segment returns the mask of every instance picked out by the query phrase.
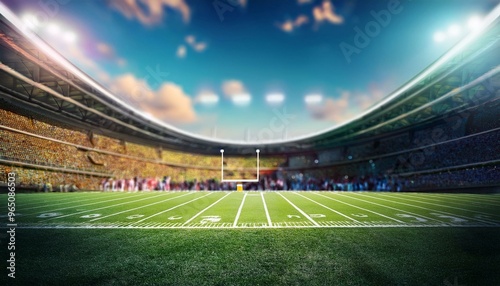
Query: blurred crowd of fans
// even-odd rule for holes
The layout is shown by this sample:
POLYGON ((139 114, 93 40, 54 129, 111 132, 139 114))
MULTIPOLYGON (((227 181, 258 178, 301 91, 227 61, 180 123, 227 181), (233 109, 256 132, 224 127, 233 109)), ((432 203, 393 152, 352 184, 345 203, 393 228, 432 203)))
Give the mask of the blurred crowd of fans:
MULTIPOLYGON (((187 190, 231 190, 236 188, 235 183, 222 183, 215 179, 220 177, 220 157, 190 154, 140 145, 72 129, 68 127, 52 125, 33 117, 26 117, 4 110, 0 110, 0 124, 18 130, 61 141, 57 142, 0 128, 0 159, 31 165, 27 168, 0 163, 0 182, 5 181, 6 172, 16 171, 19 183, 44 191, 74 191, 80 189, 99 189, 105 191, 187 190)), ((459 138, 463 131, 458 128, 448 128, 443 124, 428 129, 402 133, 394 136, 344 147, 332 153, 338 154, 327 160, 310 159, 295 162, 299 166, 292 166, 284 156, 263 157, 260 164, 274 171, 261 174, 259 182, 245 184, 245 190, 341 190, 347 191, 364 190, 397 191, 425 188, 463 187, 485 184, 498 184, 500 176, 498 163, 484 163, 500 159, 500 144, 490 144, 500 141, 500 131, 495 129, 459 138)), ((245 158, 227 157, 224 164, 238 170, 235 175, 239 178, 254 177, 255 158, 249 156, 245 158)))

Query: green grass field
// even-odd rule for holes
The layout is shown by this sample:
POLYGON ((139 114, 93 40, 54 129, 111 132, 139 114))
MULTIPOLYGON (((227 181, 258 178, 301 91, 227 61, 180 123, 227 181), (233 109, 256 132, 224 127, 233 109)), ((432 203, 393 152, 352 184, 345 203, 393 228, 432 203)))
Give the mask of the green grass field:
MULTIPOLYGON (((118 193, 64 193, 16 194, 16 279, 10 279, 0 285, 285 285, 500 285, 500 195, 348 192, 170 192, 118 193)), ((2 208, 2 253, 6 252, 7 195, 1 195, 2 208)), ((4 268, 1 281, 8 278, 4 268)))

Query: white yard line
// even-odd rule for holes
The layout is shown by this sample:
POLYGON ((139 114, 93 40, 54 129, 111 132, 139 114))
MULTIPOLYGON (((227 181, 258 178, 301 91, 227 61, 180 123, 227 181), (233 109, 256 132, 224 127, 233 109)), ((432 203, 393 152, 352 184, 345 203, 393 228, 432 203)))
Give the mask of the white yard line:
MULTIPOLYGON (((426 210, 453 216, 459 218, 478 221, 485 223, 492 224, 498 224, 498 222, 493 222, 479 219, 467 216, 465 216, 440 210, 425 208, 427 207, 418 206, 397 201, 394 197, 393 200, 389 200, 381 198, 379 198, 376 196, 370 196, 373 198, 379 200, 387 201, 390 202, 404 205, 426 210)), ((365 197, 367 196, 362 194, 358 194, 356 195, 365 197)))
POLYGON ((388 206, 377 203, 370 201, 365 200, 356 198, 351 195, 352 196, 348 196, 338 193, 337 194, 337 195, 353 199, 365 202, 376 205, 386 208, 391 209, 404 213, 409 214, 422 218, 439 222, 443 224, 447 224, 446 222, 438 220, 438 219, 427 217, 423 215, 415 213, 409 211, 403 210, 388 206))
POLYGON ((268 223, 269 228, 270 227, 272 226, 272 222, 269 214, 266 202, 264 196, 264 192, 261 192, 260 194, 261 196, 265 211, 268 223))
POLYGON ((149 204, 134 208, 122 211, 105 216, 96 218, 88 221, 90 222, 113 216, 128 212, 143 208, 162 203, 168 201, 178 198, 186 196, 195 193, 193 192, 189 192, 189 193, 182 195, 159 201, 154 203, 149 204))
POLYGON ((236 215, 235 219, 233 223, 233 227, 236 227, 244 204, 246 197, 249 194, 245 192, 244 196, 241 203, 236 215))
MULTIPOLYGON (((19 204, 21 205, 19 209, 21 211, 31 210, 36 209, 47 207, 51 207, 61 205, 75 203, 75 197, 70 199, 66 200, 58 202, 57 202, 54 204, 49 204, 41 205, 25 208, 24 209, 22 204, 19 204)), ((101 201, 104 199, 110 199, 108 198, 113 196, 107 196, 103 198, 102 197, 100 198, 92 197, 94 198, 85 199, 76 201, 76 202, 81 203, 79 202, 95 201, 99 200, 101 201)))
POLYGON ((281 196, 284 199, 298 211, 305 217, 310 221, 316 226, 320 226, 317 222, 312 219, 312 218, 299 208, 290 201, 285 197, 280 193, 282 192, 277 192, 277 194, 281 196))
POLYGON ((321 194, 315 193, 313 194, 335 201, 336 201, 343 204, 369 212, 391 220, 393 220, 400 223, 405 223, 405 222, 379 213, 374 211, 369 210, 358 206, 354 205, 338 200, 332 198, 321 194))
POLYGON ((65 215, 58 216, 45 219, 44 221, 52 220, 54 219, 58 219, 66 217, 95 211, 105 209, 114 207, 126 204, 133 203, 141 201, 158 197, 163 195, 163 194, 155 196, 144 198, 137 200, 129 201, 117 204, 105 206, 105 207, 96 208, 96 209, 80 211, 78 212, 65 215))
MULTIPOLYGON (((449 198, 445 197, 434 197, 424 196, 420 197, 416 196, 406 195, 400 198, 403 199, 418 199, 423 201, 421 202, 426 202, 443 203, 443 199, 447 201, 444 203, 451 204, 457 206, 463 206, 464 204, 468 204, 479 209, 487 207, 488 207, 490 210, 493 205, 484 206, 488 204, 486 204, 482 202, 472 200, 468 201, 459 201, 455 200, 450 196, 449 198)), ((478 213, 482 213, 486 215, 499 216, 500 216, 500 214, 488 213, 486 213, 472 209, 467 210, 472 211, 478 213)))
POLYGON ((213 194, 214 193, 210 192, 207 194, 196 198, 186 202, 170 208, 166 210, 161 211, 145 218, 135 222, 129 225, 131 226, 151 218, 159 215, 177 208, 192 202, 213 194))
POLYGON ((298 193, 294 192, 294 194, 298 195, 321 206, 324 208, 325 208, 346 218, 358 223, 360 223, 359 221, 348 216, 340 212, 333 209, 318 202, 303 195, 298 193))
MULTIPOLYGON (((54 212, 56 211, 68 209, 73 208, 77 208, 92 205, 110 202, 119 200, 123 200, 137 197, 141 195, 142 194, 138 194, 138 195, 131 197, 123 197, 115 199, 110 200, 106 200, 102 201, 102 200, 97 202, 80 205, 75 205, 63 208, 56 209, 50 210, 43 210, 44 213, 54 212)), ((41 211, 37 211, 37 212, 26 214, 24 215, 31 215, 39 213, 41 211)))
POLYGON ((230 192, 229 192, 221 198, 204 209, 199 212, 187 221, 181 225, 183 225, 183 226, 189 223, 204 212, 212 207, 221 201, 229 195, 232 193, 230 192))

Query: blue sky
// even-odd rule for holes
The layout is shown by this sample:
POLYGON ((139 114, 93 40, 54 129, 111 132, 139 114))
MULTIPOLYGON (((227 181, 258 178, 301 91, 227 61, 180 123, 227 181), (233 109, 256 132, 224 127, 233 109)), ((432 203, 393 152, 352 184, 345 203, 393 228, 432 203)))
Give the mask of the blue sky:
POLYGON ((128 0, 89 1, 69 0, 21 1, 3 1, 41 37, 69 60, 104 86, 131 104, 151 115, 192 133, 224 139, 262 141, 302 136, 330 128, 358 114, 400 86, 434 61, 469 31, 468 21, 474 15, 480 20, 499 2, 488 0, 404 0, 376 1, 272 0, 128 0), (265 100, 269 94, 274 101, 265 100))

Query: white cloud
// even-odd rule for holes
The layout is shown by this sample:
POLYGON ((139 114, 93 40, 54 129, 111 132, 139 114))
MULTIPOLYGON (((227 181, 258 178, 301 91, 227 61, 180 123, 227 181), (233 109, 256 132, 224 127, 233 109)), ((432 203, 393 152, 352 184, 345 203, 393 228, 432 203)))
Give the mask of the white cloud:
POLYGON ((246 93, 246 90, 243 83, 241 81, 237 80, 229 80, 222 83, 222 90, 226 97, 230 98, 238 94, 246 93))
POLYGON ((102 42, 98 42, 95 47, 99 54, 105 58, 106 59, 115 62, 118 66, 123 67, 127 64, 126 60, 117 56, 115 51, 113 47, 110 45, 102 42))
POLYGON ((309 22, 309 18, 307 16, 303 15, 299 15, 295 20, 288 20, 283 23, 279 24, 278 25, 278 26, 282 31, 287 32, 291 32, 297 28, 309 22))
POLYGON ((332 24, 339 24, 343 23, 344 19, 339 15, 334 12, 334 7, 331 3, 330 1, 326 0, 321 5, 313 7, 313 16, 317 24, 326 21, 332 24))
POLYGON ((184 0, 110 0, 111 5, 129 19, 136 19, 145 25, 152 26, 161 23, 166 13, 164 8, 169 8, 178 12, 182 15, 184 22, 189 22, 191 15, 191 10, 184 0))
POLYGON ((171 123, 190 123, 195 122, 197 118, 191 98, 183 91, 182 87, 170 82, 165 82, 156 90, 152 90, 145 80, 139 79, 131 74, 125 74, 114 79, 110 86, 110 90, 115 93, 124 97, 135 104, 142 110, 161 120, 171 123))
POLYGON ((229 80, 224 82, 223 83, 221 88, 225 96, 232 101, 235 105, 244 106, 250 103, 252 97, 247 91, 244 85, 241 81, 237 80, 229 80))
POLYGON ((319 120, 331 121, 337 124, 343 122, 352 118, 382 99, 387 93, 382 89, 375 85, 371 85, 366 92, 341 90, 339 98, 325 98, 321 104, 307 105, 307 108, 312 118, 319 120))
POLYGON ((180 45, 178 48, 176 53, 177 57, 182 58, 184 58, 186 56, 187 52, 186 47, 184 45, 180 45))
POLYGON ((189 35, 185 37, 185 41, 194 51, 198 52, 202 52, 207 48, 207 44, 204 42, 197 42, 195 36, 191 35, 189 35))

